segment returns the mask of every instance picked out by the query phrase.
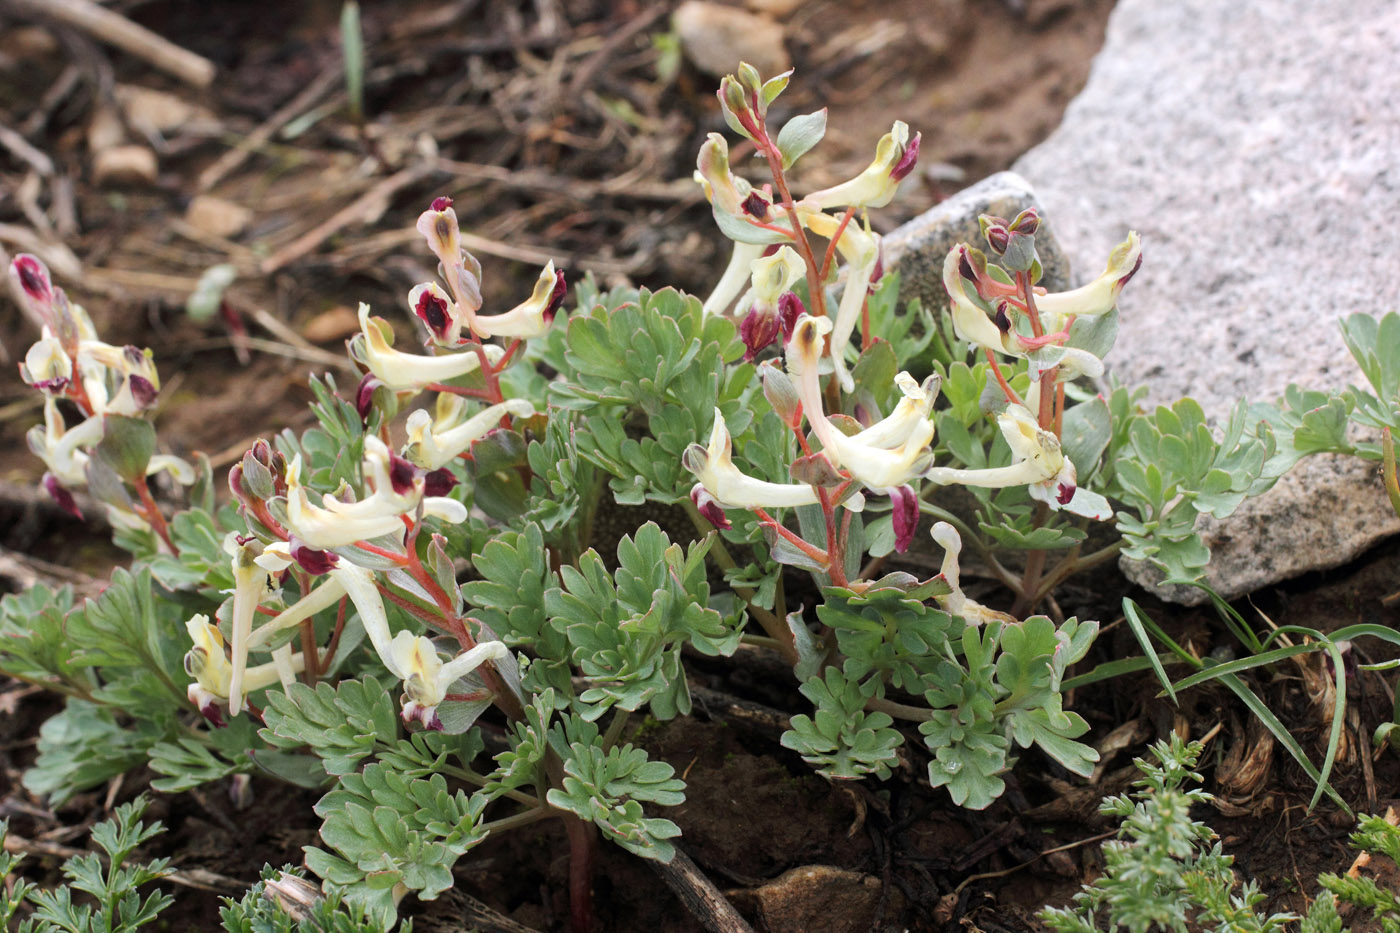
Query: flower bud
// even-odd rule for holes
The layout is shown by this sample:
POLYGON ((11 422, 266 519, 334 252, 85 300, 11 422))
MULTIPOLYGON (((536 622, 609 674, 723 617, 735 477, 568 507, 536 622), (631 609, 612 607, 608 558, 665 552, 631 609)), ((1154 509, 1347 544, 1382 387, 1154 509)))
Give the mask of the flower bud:
POLYGON ((319 885, 283 870, 277 878, 264 883, 264 896, 273 902, 297 924, 312 920, 314 908, 323 897, 319 885))
POLYGON ((979 220, 979 227, 990 248, 999 257, 1005 253, 1010 244, 1011 233, 1005 219, 988 215, 980 215, 979 220))
POLYGON ((1020 213, 1008 227, 1011 232, 1032 236, 1036 234, 1040 225, 1040 218, 1036 207, 1030 207, 1020 213))
POLYGON ((752 140, 758 132, 757 121, 740 80, 731 75, 724 78, 717 93, 726 122, 733 131, 752 140))
POLYGON ((30 254, 20 254, 11 261, 10 274, 18 283, 29 304, 30 308, 39 318, 42 323, 52 325, 53 319, 54 291, 48 270, 42 261, 30 254))
POLYGON ((796 388, 788 375, 775 360, 767 360, 759 368, 764 396, 777 414, 787 426, 794 428, 801 424, 802 409, 796 388))

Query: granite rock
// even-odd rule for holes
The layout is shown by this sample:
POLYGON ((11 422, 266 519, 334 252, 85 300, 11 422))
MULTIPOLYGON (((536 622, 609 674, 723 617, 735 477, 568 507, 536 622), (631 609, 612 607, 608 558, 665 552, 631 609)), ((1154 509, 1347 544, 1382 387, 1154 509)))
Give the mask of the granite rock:
MULTIPOLYGON (((886 269, 900 273, 900 297, 904 302, 918 297, 924 307, 933 310, 947 307, 947 295, 942 284, 944 262, 950 250, 959 243, 967 242, 985 250, 986 246, 980 232, 978 217, 984 213, 1011 219, 1029 207, 1041 208, 1034 191, 1024 178, 1012 172, 1002 172, 991 176, 953 195, 884 237, 882 251, 886 269)), ((1046 218, 1035 238, 1044 273, 1041 283, 1052 292, 1068 287, 1069 266, 1054 234, 1053 218, 1046 218)))
MULTIPOLYGON (((1190 394, 1219 419, 1240 395, 1273 400, 1292 382, 1330 390, 1361 379, 1340 338, 1337 322, 1349 313, 1400 310, 1400 228, 1386 220, 1400 201, 1400 71, 1394 67, 1394 50, 1400 47, 1400 4, 1387 0, 1322 3, 1315 0, 1261 0, 1248 4, 1221 4, 1211 0, 1121 0, 1110 18, 1105 45, 1082 92, 1070 105, 1058 130, 1013 166, 1034 185, 1080 278, 1093 275, 1130 228, 1142 233, 1145 262, 1121 300, 1121 332, 1109 365, 1123 382, 1148 385, 1154 403, 1190 394)), ((1339 565, 1399 528, 1371 464, 1315 457, 1231 518, 1202 526, 1214 556, 1207 581, 1229 597, 1312 570, 1339 565)), ((1139 581, 1151 581, 1145 567, 1125 567, 1139 581)))

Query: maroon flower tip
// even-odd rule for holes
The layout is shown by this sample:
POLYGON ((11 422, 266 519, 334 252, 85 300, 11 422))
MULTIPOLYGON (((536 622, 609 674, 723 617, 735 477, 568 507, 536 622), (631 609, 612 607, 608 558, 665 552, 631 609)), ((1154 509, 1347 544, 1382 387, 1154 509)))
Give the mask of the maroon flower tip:
POLYGON ((45 473, 41 482, 44 489, 59 507, 81 521, 84 517, 71 494, 58 480, 52 473, 45 473))
POLYGON ((904 485, 891 490, 890 494, 893 508, 892 515, 893 528, 895 532, 895 547, 897 552, 904 553, 912 542, 916 532, 919 518, 919 502, 916 494, 911 486, 904 485))
POLYGON ((741 204, 741 208, 745 213, 761 221, 766 221, 769 216, 770 203, 754 190, 741 204))
POLYGON ((997 308, 994 320, 997 327, 1004 334, 1008 333, 1011 328, 1011 323, 1008 311, 1009 303, 1004 300, 998 302, 997 308))
POLYGON ((47 268, 37 257, 29 254, 20 254, 12 261, 12 268, 17 276, 24 291, 31 300, 47 305, 53 301, 53 291, 47 268))
POLYGON ((366 374, 362 379, 357 387, 355 399, 355 407, 363 423, 367 423, 373 404, 373 392, 382 384, 380 380, 372 374, 366 374))
POLYGON ((414 309, 415 313, 429 328, 436 338, 444 338, 451 324, 446 300, 438 296, 430 289, 424 288, 414 309))
POLYGON ((907 144, 903 153, 892 170, 890 176, 893 181, 898 182, 904 179, 912 170, 917 162, 921 143, 921 133, 916 133, 913 139, 907 144))
POLYGON ((797 320, 806 310, 800 298, 794 293, 790 291, 782 294, 778 302, 778 315, 785 344, 790 340, 797 320))
POLYGON ((269 442, 263 438, 258 438, 249 450, 253 458, 265 466, 270 466, 272 461, 272 448, 269 442))
POLYGON ((1020 213, 1010 227, 1010 231, 1027 235, 1033 235, 1038 231, 1041 221, 1037 208, 1031 207, 1020 213))
POLYGON ((424 477, 425 482, 424 495, 435 497, 447 495, 460 481, 446 466, 426 473, 424 477))
POLYGON ((324 575, 337 566, 339 561, 338 554, 312 548, 292 535, 289 542, 289 551, 293 559, 303 570, 314 576, 324 575))
POLYGON ((42 391, 58 394, 63 392, 70 383, 70 379, 63 377, 58 377, 48 380, 42 380, 32 383, 33 387, 42 391))
POLYGON ((157 391, 152 383, 147 379, 138 375, 130 375, 129 383, 134 401, 139 409, 144 409, 150 406, 155 400, 157 396, 157 391))
POLYGON ((548 304, 543 314, 545 321, 551 323, 562 304, 567 291, 567 285, 564 272, 561 270, 556 272, 555 284, 551 293, 548 304))
POLYGON ((1010 238, 1010 232, 1006 227, 999 225, 992 225, 987 228, 985 235, 990 247, 999 255, 1005 252, 1009 246, 1010 238))
POLYGON ((1140 251, 1138 257, 1132 269, 1124 276, 1119 281, 1119 288, 1127 285, 1129 281, 1133 278, 1142 265, 1143 260, 1143 256, 1140 251))
POLYGON ((1061 505, 1067 505, 1073 498, 1076 491, 1076 487, 1072 485, 1062 483, 1058 485, 1056 497, 1057 502, 1061 505))
POLYGON ((438 212, 444 211, 453 205, 452 199, 445 196, 437 196, 431 203, 431 210, 438 212))
POLYGON ((243 487, 243 467, 241 462, 238 462, 230 469, 228 477, 228 483, 231 493, 242 502, 246 493, 243 487))
POLYGON ((211 702, 199 707, 199 711, 211 724, 217 728, 224 728, 226 724, 221 710, 215 703, 211 702))
POLYGON ((389 472, 389 476, 394 492, 399 495, 405 495, 412 491, 415 481, 420 474, 419 469, 398 454, 390 452, 391 462, 389 472))
POLYGON ((885 269, 883 261, 883 252, 881 249, 877 254, 875 263, 867 290, 871 293, 875 292, 885 273, 885 269))
POLYGON ((961 248, 959 259, 959 273, 963 278, 976 283, 977 281, 977 276, 969 258, 968 253, 966 248, 961 248))
POLYGON ((725 530, 731 528, 731 523, 719 505, 703 486, 697 484, 691 491, 692 501, 701 515, 717 529, 725 530))
POLYGON ((740 336, 746 347, 745 361, 752 361, 758 353, 774 342, 780 330, 780 322, 772 307, 754 305, 740 322, 740 336))

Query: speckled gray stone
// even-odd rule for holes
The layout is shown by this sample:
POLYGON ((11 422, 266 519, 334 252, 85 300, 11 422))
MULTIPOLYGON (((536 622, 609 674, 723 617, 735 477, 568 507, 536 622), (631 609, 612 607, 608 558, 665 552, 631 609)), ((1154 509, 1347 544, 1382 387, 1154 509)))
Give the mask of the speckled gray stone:
MULTIPOLYGON (((1222 416, 1239 395, 1273 399, 1291 382, 1331 389, 1361 379, 1340 339, 1336 322, 1349 313, 1400 310, 1400 225, 1393 222, 1400 199, 1400 4, 1390 0, 1258 0, 1243 5, 1204 0, 1121 0, 1111 16, 1105 43, 1083 92, 1070 104, 1060 128, 1014 166, 1034 185, 1079 276, 1092 275, 1130 228, 1142 233, 1145 262, 1121 300, 1121 333, 1109 363, 1121 380, 1149 386, 1153 402, 1191 394, 1214 416, 1222 416)), ((1317 457, 1226 521, 1203 526, 1214 556, 1208 580, 1226 595, 1238 595, 1295 575, 1348 561, 1380 538, 1400 529, 1370 464, 1317 457)))
MULTIPOLYGON (((943 264, 950 250, 959 243, 967 242, 986 250, 978 222, 979 215, 986 214, 1011 219, 1030 206, 1040 207, 1034 191, 1024 178, 1012 172, 1000 172, 966 188, 888 234, 883 240, 882 251, 886 268, 901 273, 900 296, 904 302, 917 297, 926 309, 941 309, 947 306, 947 296, 942 284, 943 264)), ((1063 290, 1069 282, 1069 267, 1052 229, 1052 222, 1048 221, 1039 228, 1036 242, 1044 273, 1041 284, 1053 291, 1063 290)))

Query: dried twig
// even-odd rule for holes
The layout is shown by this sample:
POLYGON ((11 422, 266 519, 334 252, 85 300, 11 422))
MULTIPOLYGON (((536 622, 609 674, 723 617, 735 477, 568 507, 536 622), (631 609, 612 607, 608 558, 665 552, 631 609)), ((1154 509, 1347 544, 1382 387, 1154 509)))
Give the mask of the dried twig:
MULTIPOLYGON (((199 868, 173 870, 160 879, 185 887, 217 893, 237 895, 246 891, 250 883, 199 868)), ((17 854, 34 855, 65 859, 87 854, 84 850, 41 840, 31 840, 9 833, 4 839, 4 850, 17 854)))
POLYGON ((27 163, 43 176, 51 176, 54 172, 54 165, 49 156, 34 147, 19 133, 7 126, 0 124, 0 146, 2 146, 17 158, 27 163))
POLYGON ((346 227, 372 222, 384 213, 392 197, 399 191, 427 177, 437 171, 434 163, 424 162, 407 167, 381 181, 343 209, 264 260, 260 267, 261 274, 270 274, 301 258, 346 227))
POLYGON ((689 912, 714 933, 753 933, 752 928, 733 906, 699 869, 678 845, 670 863, 663 863, 650 859, 646 861, 683 903, 689 912))
POLYGON ((223 155, 200 174, 197 183, 197 191, 206 191, 242 164, 251 153, 265 145, 279 129, 313 106, 343 78, 342 73, 337 69, 328 69, 319 75, 291 100, 245 137, 232 149, 223 155))
POLYGON ((215 65, 207 59, 174 44, 126 18, 89 0, 5 0, 5 4, 17 11, 57 21, 80 30, 108 44, 115 46, 196 87, 204 88, 212 84, 216 71, 215 65))

